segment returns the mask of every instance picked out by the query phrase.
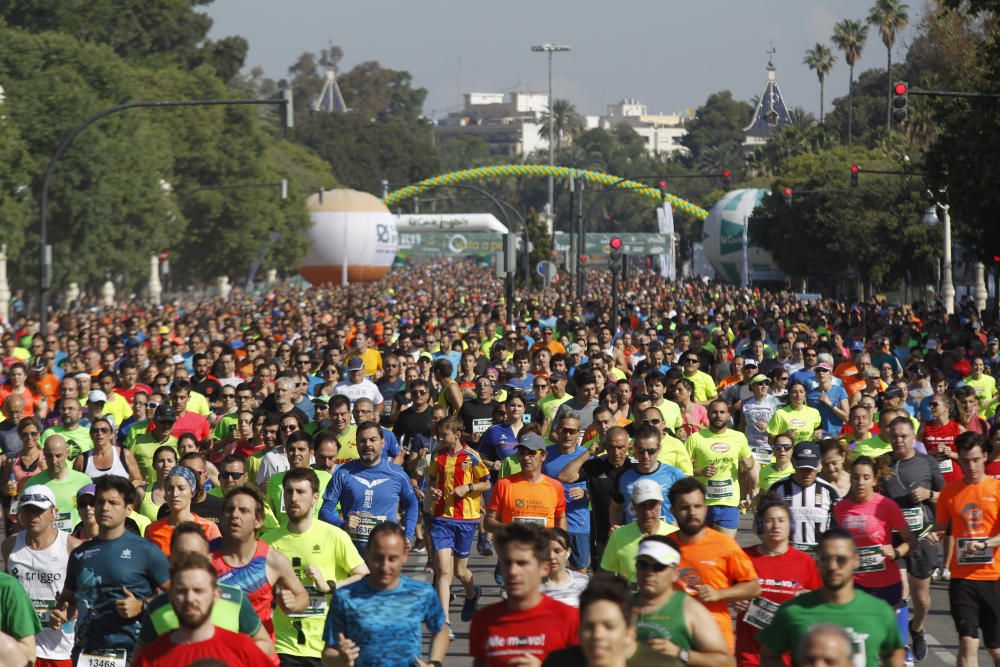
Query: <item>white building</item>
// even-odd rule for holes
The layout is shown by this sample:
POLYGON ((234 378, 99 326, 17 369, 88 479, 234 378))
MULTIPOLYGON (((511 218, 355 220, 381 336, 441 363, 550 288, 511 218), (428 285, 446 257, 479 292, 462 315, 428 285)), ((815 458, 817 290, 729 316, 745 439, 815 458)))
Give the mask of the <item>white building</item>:
POLYGON ((493 154, 513 156, 519 156, 548 147, 547 137, 542 136, 540 130, 543 117, 548 109, 548 94, 526 92, 500 93, 473 93, 465 94, 463 111, 450 113, 447 118, 436 120, 438 138, 445 139, 456 136, 478 136, 488 143, 493 154))
POLYGON ((629 125, 645 141, 647 151, 652 154, 673 154, 686 155, 690 152, 681 143, 681 138, 687 134, 685 123, 691 114, 649 114, 645 105, 634 99, 627 99, 608 106, 606 114, 602 116, 585 116, 585 125, 586 129, 601 128, 609 130, 623 123, 629 125))

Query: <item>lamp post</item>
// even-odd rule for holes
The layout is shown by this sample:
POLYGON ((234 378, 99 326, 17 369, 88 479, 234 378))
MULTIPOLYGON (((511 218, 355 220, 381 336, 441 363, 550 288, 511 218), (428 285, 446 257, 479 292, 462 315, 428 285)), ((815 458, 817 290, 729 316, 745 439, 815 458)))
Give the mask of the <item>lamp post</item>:
POLYGON ((954 313, 954 305, 955 291, 952 272, 952 251, 951 224, 949 212, 950 205, 937 202, 925 212, 923 221, 928 224, 932 224, 939 220, 943 223, 943 255, 940 293, 946 313, 950 315, 954 313))
MULTIPOLYGON (((552 66, 553 52, 567 52, 571 50, 570 46, 545 43, 531 47, 531 51, 546 53, 548 57, 548 102, 549 112, 548 143, 548 163, 550 167, 554 165, 554 129, 553 106, 552 77, 552 66)), ((554 221, 554 184, 553 177, 550 173, 548 177, 548 214, 550 221, 554 221)))

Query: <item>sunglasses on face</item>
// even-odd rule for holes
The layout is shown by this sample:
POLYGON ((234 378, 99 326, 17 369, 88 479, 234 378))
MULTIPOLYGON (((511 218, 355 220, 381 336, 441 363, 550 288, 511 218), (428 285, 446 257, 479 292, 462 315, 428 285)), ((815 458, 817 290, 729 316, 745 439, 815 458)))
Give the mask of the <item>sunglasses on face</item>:
POLYGON ((643 455, 651 457, 655 456, 659 448, 649 448, 647 449, 636 449, 636 455, 643 455))
POLYGON ((221 479, 235 480, 241 478, 246 474, 243 472, 233 472, 223 471, 219 473, 221 479))
POLYGON ((542 452, 522 447, 518 447, 517 451, 520 456, 525 457, 531 457, 541 453, 542 452))
POLYGON ((817 559, 820 564, 828 565, 835 562, 840 567, 844 567, 850 562, 851 558, 845 555, 838 555, 834 556, 824 555, 820 555, 817 559))
POLYGON ((644 424, 658 425, 658 424, 662 423, 662 419, 645 419, 641 422, 644 424))
POLYGON ((111 433, 111 429, 107 427, 96 427, 98 428, 93 428, 92 427, 91 432, 96 433, 111 433))
POLYGON ((659 573, 665 571, 669 566, 661 563, 644 560, 638 560, 636 563, 636 569, 655 572, 659 573))

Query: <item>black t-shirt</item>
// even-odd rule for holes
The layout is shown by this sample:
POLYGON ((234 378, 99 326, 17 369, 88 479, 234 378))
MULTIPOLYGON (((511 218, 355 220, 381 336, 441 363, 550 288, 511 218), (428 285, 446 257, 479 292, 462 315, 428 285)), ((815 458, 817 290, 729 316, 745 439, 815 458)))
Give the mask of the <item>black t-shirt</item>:
POLYGON ((889 466, 890 476, 883 481, 881 487, 882 493, 891 498, 905 511, 913 507, 922 506, 923 510, 924 527, 934 523, 934 507, 930 500, 920 503, 914 502, 909 493, 918 486, 933 491, 940 491, 945 484, 937 461, 929 456, 917 453, 906 461, 893 458, 889 466))
POLYGON ((582 465, 578 479, 587 481, 591 501, 593 526, 592 533, 596 538, 598 542, 607 542, 610 529, 610 508, 615 486, 615 482, 619 474, 632 466, 632 462, 627 460, 623 466, 617 469, 610 464, 603 455, 589 460, 582 465))
MULTIPOLYGON (((210 494, 206 494, 205 499, 199 502, 192 502, 191 511, 199 517, 217 524, 220 522, 224 503, 224 499, 210 494)), ((165 503, 158 509, 157 519, 161 519, 167 516, 170 512, 169 505, 165 503)))
POLYGON ((430 419, 433 406, 429 404, 423 412, 419 412, 413 407, 408 408, 400 414, 394 426, 393 431, 400 443, 402 449, 408 452, 410 440, 419 435, 429 439, 430 435, 430 419))
POLYGON ((205 378, 199 381, 192 378, 192 388, 199 393, 203 394, 210 402, 216 401, 221 390, 221 384, 210 376, 206 376, 205 378))
MULTIPOLYGON (((493 414, 498 404, 495 400, 485 404, 480 402, 478 398, 464 402, 460 410, 458 415, 463 424, 463 430, 467 433, 475 433, 473 428, 474 422, 482 424, 492 425, 493 421, 493 414)), ((483 428, 478 435, 485 431, 483 428)))

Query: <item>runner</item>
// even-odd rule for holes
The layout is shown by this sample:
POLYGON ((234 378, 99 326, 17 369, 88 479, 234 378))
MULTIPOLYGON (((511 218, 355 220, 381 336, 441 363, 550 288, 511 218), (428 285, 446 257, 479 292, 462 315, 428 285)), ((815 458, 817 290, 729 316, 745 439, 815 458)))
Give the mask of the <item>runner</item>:
POLYGON ((712 614, 725 639, 729 654, 733 654, 735 641, 729 609, 729 603, 751 599, 760 594, 761 588, 751 560, 736 543, 734 539, 705 525, 708 512, 705 487, 695 478, 685 478, 670 488, 669 499, 676 512, 679 531, 675 536, 679 543, 680 563, 676 587, 701 601, 712 614))
POLYGON ((442 667, 448 647, 449 638, 443 609, 436 593, 431 585, 400 575, 409 553, 407 539, 401 526, 392 522, 381 522, 372 529, 366 548, 365 557, 370 573, 361 580, 333 592, 323 632, 324 643, 323 660, 325 665, 353 665, 357 667, 410 667, 415 664, 427 667, 442 667), (422 661, 422 630, 425 625, 431 634, 429 660, 422 661))
POLYGON ((550 538, 543 526, 521 522, 500 527, 494 535, 507 599, 481 609, 473 618, 469 631, 469 651, 476 667, 490 667, 506 665, 527 665, 541 663, 552 652, 578 643, 579 616, 576 610, 543 594, 540 584, 550 571, 550 538))
MULTIPOLYGON (((5 540, 0 548, 7 572, 15 578, 29 598, 40 626, 35 630, 29 658, 40 667, 72 667, 71 654, 74 642, 74 633, 48 627, 50 613, 63 589, 70 552, 81 544, 79 540, 55 528, 56 504, 52 491, 44 485, 34 485, 26 488, 19 498, 18 521, 23 530, 5 540)), ((19 618, 18 596, 4 597, 3 618, 9 625, 13 625, 7 617, 19 618)), ((25 653, 29 650, 28 641, 19 643, 25 653)), ((16 635, 17 640, 26 638, 16 635)))
POLYGON ((288 525, 265 534, 262 539, 278 552, 287 557, 309 596, 309 605, 304 611, 288 614, 279 606, 274 613, 275 649, 283 667, 320 667, 324 645, 323 628, 329 605, 329 595, 333 589, 348 585, 368 574, 368 570, 347 534, 338 528, 317 519, 315 509, 320 497, 320 484, 316 472, 306 467, 297 467, 285 473, 282 482, 288 525))
MULTIPOLYGON (((629 522, 635 518, 634 507, 625 500, 632 497, 632 486, 642 478, 652 479, 659 483, 662 489, 661 498, 666 499, 672 486, 686 476, 680 469, 657 461, 660 445, 659 432, 652 426, 642 424, 636 432, 633 449, 637 462, 632 466, 623 468, 614 479, 610 515, 611 529, 629 522)), ((664 520, 670 523, 676 523, 668 501, 664 501, 661 510, 664 520)))
POLYGON ((54 434, 45 441, 43 452, 47 464, 45 470, 29 478, 25 485, 44 485, 51 489, 55 497, 57 510, 56 527, 67 533, 71 532, 80 519, 76 504, 76 495, 80 488, 92 483, 87 475, 70 468, 67 442, 63 435, 54 434))
POLYGON ((714 399, 708 403, 709 427, 691 435, 685 443, 692 459, 694 475, 707 489, 708 514, 706 525, 730 536, 736 535, 739 519, 739 506, 745 501, 748 506, 757 485, 757 465, 745 435, 728 427, 730 416, 728 403, 721 399, 714 399))
POLYGON ((521 438, 517 449, 522 471, 500 479, 492 491, 483 526, 490 534, 496 534, 506 525, 513 523, 526 523, 535 524, 544 528, 558 527, 565 530, 567 526, 565 493, 562 484, 542 473, 543 462, 546 446, 541 437, 535 433, 528 433, 521 438))
POLYGON ((784 433, 773 437, 773 443, 769 449, 773 454, 774 461, 762 466, 759 473, 758 490, 759 494, 766 492, 776 483, 788 477, 795 471, 791 461, 793 446, 793 439, 784 433))
POLYGON ((541 586, 542 592, 552 598, 573 607, 579 607, 579 595, 587 587, 589 580, 586 574, 571 569, 567 566, 572 556, 570 534, 559 528, 550 528, 549 532, 550 540, 550 570, 548 574, 543 580, 541 586))
POLYGON ((772 382, 766 375, 759 373, 752 377, 750 381, 751 397, 742 402, 739 413, 738 413, 750 446, 756 460, 760 466, 766 466, 771 462, 772 452, 767 426, 774 414, 780 406, 780 401, 769 393, 772 382))
POLYGON ((133 454, 143 478, 149 483, 156 478, 154 462, 154 454, 163 446, 169 446, 176 451, 177 445, 177 440, 172 433, 176 420, 176 413, 171 406, 164 404, 157 407, 153 414, 150 431, 138 427, 131 429, 125 441, 125 447, 133 454))
POLYGON ((363 551, 369 533, 374 525, 382 521, 395 519, 402 514, 408 540, 412 545, 419 507, 408 476, 402 468, 382 458, 384 439, 380 428, 376 423, 368 421, 357 425, 358 451, 361 459, 348 462, 338 467, 323 494, 323 504, 320 511, 320 519, 347 530, 359 551, 363 551))
POLYGON ((803 642, 810 629, 819 624, 832 623, 842 628, 851 640, 854 666, 874 667, 883 664, 893 667, 902 667, 904 663, 903 645, 892 608, 885 602, 855 588, 853 576, 859 565, 859 557, 851 534, 842 528, 833 528, 820 535, 817 550, 817 560, 823 586, 817 590, 804 593, 781 605, 775 613, 771 624, 757 635, 763 650, 760 663, 766 667, 779 667, 784 664, 780 656, 794 653, 803 642))
POLYGON ((133 662, 134 667, 169 667, 192 664, 197 661, 213 659, 227 665, 245 665, 249 667, 270 667, 271 663, 250 637, 215 626, 212 611, 219 597, 216 573, 208 557, 197 553, 186 553, 172 562, 169 595, 170 603, 178 617, 180 628, 156 639, 138 653, 133 662))
MULTIPOLYGON (((578 481, 572 484, 562 483, 565 495, 567 530, 570 537, 570 566, 578 572, 585 572, 591 563, 591 530, 589 504, 586 482, 578 481)), ((580 425, 579 415, 571 411, 559 411, 554 430, 557 443, 546 448, 546 456, 542 469, 543 473, 550 478, 556 478, 569 463, 579 457, 579 450, 585 448, 579 443, 580 425)))
POLYGON ((818 410, 805 404, 808 390, 807 385, 800 381, 790 381, 787 387, 788 405, 777 410, 768 422, 767 431, 771 438, 780 434, 787 434, 791 436, 795 444, 822 436, 821 432, 822 418, 818 410))
POLYGON ((935 458, 946 483, 956 481, 962 478, 962 473, 957 464, 958 453, 955 449, 955 440, 966 429, 957 422, 951 419, 952 400, 946 394, 934 394, 928 404, 931 414, 931 419, 922 425, 917 435, 918 439, 923 442, 929 455, 935 458))
POLYGON ((811 556, 790 547, 791 513, 789 506, 773 495, 767 495, 759 504, 754 519, 754 530, 762 544, 744 548, 750 558, 757 573, 761 589, 760 595, 750 600, 737 603, 736 641, 735 650, 738 667, 755 667, 760 664, 761 647, 757 640, 757 633, 769 626, 778 607, 803 592, 820 588, 821 580, 814 560, 811 556))
MULTIPOLYGON (((666 421, 661 410, 651 406, 640 411, 641 424, 653 426, 661 433, 660 444, 660 452, 657 459, 658 461, 680 469, 687 475, 691 475, 693 471, 691 457, 684 443, 666 432, 666 421)), ((600 408, 594 411, 596 415, 600 408)))
POLYGON ((162 550, 166 556, 170 557, 170 543, 174 528, 181 522, 195 522, 202 526, 209 541, 219 538, 220 534, 218 525, 192 512, 191 505, 198 479, 192 470, 182 465, 178 465, 171 470, 166 479, 164 496, 166 501, 164 507, 168 509, 166 516, 150 524, 145 531, 145 537, 162 550))
MULTIPOLYGON (((310 461, 312 454, 312 442, 310 437, 306 432, 298 431, 288 437, 285 447, 285 451, 290 469, 272 475, 268 480, 265 498, 266 508, 269 515, 274 516, 282 528, 288 523, 283 481, 290 470, 302 469, 310 469, 310 461)), ((320 494, 324 491, 332 478, 331 474, 321 470, 313 470, 318 480, 320 494)), ((314 506, 314 513, 318 518, 321 504, 317 502, 314 506)))
POLYGON ((800 442, 794 447, 792 461, 795 471, 791 476, 772 485, 771 490, 788 504, 791 510, 792 520, 791 540, 793 547, 810 553, 814 552, 819 536, 831 526, 831 510, 840 497, 836 489, 826 481, 818 477, 820 462, 820 449, 814 442, 800 442))
POLYGON ((600 564, 600 569, 620 575, 630 582, 636 582, 635 560, 638 550, 640 541, 645 537, 652 535, 664 536, 676 532, 677 528, 662 519, 661 508, 664 501, 662 487, 653 479, 641 479, 632 486, 631 502, 634 508, 635 520, 625 525, 617 527, 610 536, 600 564))
POLYGON ((948 528, 956 545, 946 566, 950 568, 949 597, 950 609, 959 639, 959 665, 976 665, 980 630, 987 650, 995 663, 1000 661, 1000 594, 997 587, 1000 570, 997 560, 997 547, 1000 543, 1000 481, 985 475, 985 464, 990 451, 990 443, 981 434, 965 433, 956 440, 958 462, 963 474, 962 479, 946 484, 937 501, 935 523, 924 539, 930 544, 938 543, 948 528))

